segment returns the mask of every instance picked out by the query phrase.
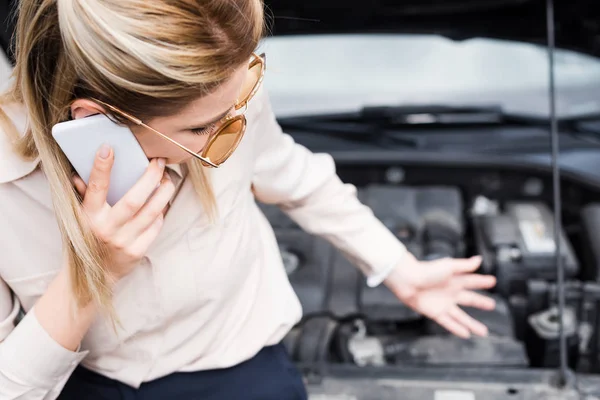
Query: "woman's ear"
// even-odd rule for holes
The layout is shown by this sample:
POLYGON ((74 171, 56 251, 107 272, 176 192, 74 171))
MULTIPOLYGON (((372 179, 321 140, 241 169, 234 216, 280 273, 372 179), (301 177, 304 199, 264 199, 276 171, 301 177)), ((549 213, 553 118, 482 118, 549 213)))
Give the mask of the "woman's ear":
POLYGON ((78 119, 105 112, 103 108, 94 102, 90 100, 86 99, 76 99, 71 105, 71 114, 73 119, 78 119))

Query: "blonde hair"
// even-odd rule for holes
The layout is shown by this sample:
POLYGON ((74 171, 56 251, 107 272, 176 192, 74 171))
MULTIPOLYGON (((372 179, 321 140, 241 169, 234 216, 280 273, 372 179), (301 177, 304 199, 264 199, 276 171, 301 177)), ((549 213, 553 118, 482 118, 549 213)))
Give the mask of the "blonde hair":
MULTIPOLYGON (((15 152, 28 159, 38 158, 49 182, 55 211, 70 268, 75 299, 80 306, 94 300, 114 317, 110 289, 105 275, 106 251, 87 223, 71 181, 72 167, 51 136, 51 126, 69 118, 69 104, 74 98, 95 97, 141 118, 171 114, 191 100, 209 93, 229 78, 233 71, 249 59, 263 34, 263 3, 259 0, 20 0, 16 34, 14 84, 1 100, 3 104, 15 102, 24 104, 28 115, 28 128, 23 136, 18 133, 0 108, 0 122, 15 144, 15 152)), ((215 201, 206 170, 195 161, 188 164, 189 175, 207 213, 214 213, 215 201)))

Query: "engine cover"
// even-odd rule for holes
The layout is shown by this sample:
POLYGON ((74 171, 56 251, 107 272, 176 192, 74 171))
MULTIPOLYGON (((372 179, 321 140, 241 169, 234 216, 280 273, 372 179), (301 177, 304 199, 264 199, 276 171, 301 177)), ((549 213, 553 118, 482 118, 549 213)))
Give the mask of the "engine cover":
POLYGON ((462 255, 464 251, 464 241, 463 204, 460 192, 457 188, 449 187, 406 187, 383 185, 370 185, 359 192, 359 197, 363 203, 370 207, 374 213, 410 250, 419 259, 434 259, 444 257, 454 257, 462 255))
MULTIPOLYGON (((464 241, 463 204, 460 192, 456 187, 404 187, 377 185, 370 185, 358 194, 360 199, 373 210, 374 214, 405 244, 409 251, 419 259, 430 260, 445 257, 458 257, 464 254, 465 246, 464 241)), ((363 281, 360 286, 359 305, 362 314, 370 320, 386 320, 403 321, 421 318, 418 314, 402 304, 398 300, 384 285, 371 289, 363 281)))
MULTIPOLYGON (((343 318, 361 313, 371 320, 384 320, 407 321, 421 317, 403 304, 384 286, 370 288, 366 286, 364 277, 343 256, 324 240, 307 234, 276 206, 261 204, 261 208, 274 229, 288 276, 303 306, 304 315, 326 312, 338 318, 343 318)), ((407 247, 418 259, 433 259, 443 257, 454 257, 463 255, 465 246, 464 241, 463 203, 458 189, 449 187, 407 187, 372 185, 359 191, 359 199, 372 209, 374 213, 407 247)))

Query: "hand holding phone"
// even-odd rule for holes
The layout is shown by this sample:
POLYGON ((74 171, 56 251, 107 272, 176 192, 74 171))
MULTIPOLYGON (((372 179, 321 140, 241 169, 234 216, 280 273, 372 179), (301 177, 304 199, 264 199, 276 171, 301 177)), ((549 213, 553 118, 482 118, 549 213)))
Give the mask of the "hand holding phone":
POLYGON ((148 167, 149 161, 134 135, 129 128, 116 123, 103 114, 98 114, 89 117, 63 122, 55 125, 52 129, 52 135, 81 178, 87 184, 89 180, 94 163, 94 158, 97 150, 104 144, 109 145, 114 153, 114 162, 110 178, 110 184, 106 200, 109 205, 115 205, 140 178, 148 167))
POLYGON ((83 199, 82 206, 91 223, 94 233, 106 246, 109 253, 110 265, 106 265, 111 282, 115 282, 132 271, 159 234, 164 218, 163 212, 175 192, 175 188, 169 176, 165 171, 165 159, 153 159, 140 178, 113 207, 107 201, 115 156, 113 149, 104 144, 97 152, 90 173, 88 186, 79 176, 74 178, 74 186, 83 199))

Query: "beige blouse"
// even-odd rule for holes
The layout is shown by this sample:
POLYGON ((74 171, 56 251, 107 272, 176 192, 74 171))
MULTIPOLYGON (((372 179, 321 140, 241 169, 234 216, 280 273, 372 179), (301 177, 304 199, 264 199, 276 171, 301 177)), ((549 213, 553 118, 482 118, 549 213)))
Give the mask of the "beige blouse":
MULTIPOLYGON (((161 233, 139 266, 119 283, 114 292, 114 305, 123 326, 115 336, 110 325, 99 316, 76 352, 67 351, 50 338, 30 311, 61 266, 61 243, 46 178, 36 162, 23 161, 13 153, 5 135, 0 134, 0 342, 0 399, 54 399, 79 362, 87 368, 132 386, 179 371, 194 371, 232 366, 250 358, 265 346, 278 343, 301 317, 301 307, 285 273, 273 230, 255 202, 255 197, 266 203, 277 204, 306 231, 326 238, 350 258, 367 276, 371 285, 379 284, 405 254, 405 248, 366 207, 357 200, 355 187, 342 183, 336 174, 334 162, 328 154, 314 154, 282 132, 276 121, 265 91, 261 90, 249 105, 247 132, 236 152, 221 168, 210 171, 218 205, 219 218, 210 226, 189 180, 181 179, 179 167, 171 166, 171 174, 181 180, 181 188, 167 216, 161 233), (15 329, 15 321, 21 308, 27 313, 15 329)), ((22 129, 26 122, 22 110, 8 110, 22 129)))

